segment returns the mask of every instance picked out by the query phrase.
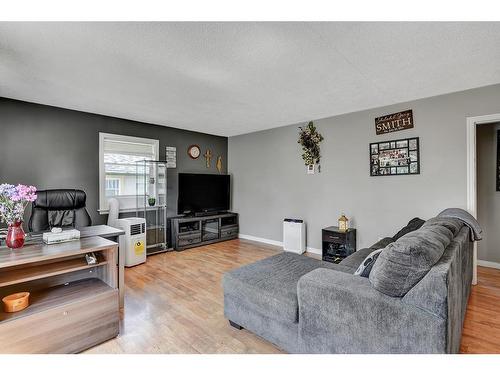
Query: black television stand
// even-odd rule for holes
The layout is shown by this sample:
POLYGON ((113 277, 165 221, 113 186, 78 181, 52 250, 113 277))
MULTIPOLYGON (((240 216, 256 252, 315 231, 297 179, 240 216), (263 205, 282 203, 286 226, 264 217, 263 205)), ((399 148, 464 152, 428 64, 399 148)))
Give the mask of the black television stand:
POLYGON ((175 250, 184 250, 190 248, 237 238, 239 232, 238 213, 224 212, 226 213, 206 213, 209 215, 197 216, 182 216, 171 218, 172 226, 172 245, 175 250))
POLYGON ((193 217, 201 217, 212 216, 220 214, 226 213, 228 212, 221 212, 214 211, 210 212, 197 212, 193 214, 188 214, 188 216, 193 217))

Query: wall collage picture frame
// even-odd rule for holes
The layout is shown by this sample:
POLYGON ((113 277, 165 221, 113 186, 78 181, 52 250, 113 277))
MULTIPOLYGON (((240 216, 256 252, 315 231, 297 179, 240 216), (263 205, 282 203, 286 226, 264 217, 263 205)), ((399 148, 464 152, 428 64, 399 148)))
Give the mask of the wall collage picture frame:
POLYGON ((370 151, 370 176, 410 175, 420 174, 420 166, 419 137, 408 138, 370 143, 369 149, 370 151))

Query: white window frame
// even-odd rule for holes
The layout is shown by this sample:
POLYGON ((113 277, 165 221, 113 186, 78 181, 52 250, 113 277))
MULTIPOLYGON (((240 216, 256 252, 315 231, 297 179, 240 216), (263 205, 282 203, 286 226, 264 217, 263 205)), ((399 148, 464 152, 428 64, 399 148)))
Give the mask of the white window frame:
MULTIPOLYGON (((126 142, 146 144, 153 146, 156 161, 159 160, 159 140, 155 139, 145 138, 108 133, 99 132, 99 205, 98 212, 101 214, 107 214, 109 210, 108 208, 106 196, 105 197, 106 177, 104 163, 104 144, 105 140, 110 140, 126 142)), ((120 212, 135 211, 135 209, 127 208, 120 208, 120 212)))

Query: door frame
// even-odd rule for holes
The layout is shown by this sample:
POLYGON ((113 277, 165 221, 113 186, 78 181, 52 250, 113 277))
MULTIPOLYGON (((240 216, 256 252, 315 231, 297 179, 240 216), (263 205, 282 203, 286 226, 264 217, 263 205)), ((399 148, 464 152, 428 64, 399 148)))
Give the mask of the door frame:
MULTIPOLYGON (((478 125, 490 123, 500 122, 500 113, 495 114, 470 117, 466 117, 466 141, 467 163, 467 210, 477 219, 477 177, 476 132, 476 126, 478 125)), ((473 277, 472 284, 477 285, 477 243, 474 241, 473 250, 473 277)))

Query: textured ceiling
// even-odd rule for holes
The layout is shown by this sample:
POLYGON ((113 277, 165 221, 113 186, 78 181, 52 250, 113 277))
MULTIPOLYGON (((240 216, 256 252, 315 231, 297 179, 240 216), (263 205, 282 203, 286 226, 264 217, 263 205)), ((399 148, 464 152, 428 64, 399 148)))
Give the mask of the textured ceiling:
POLYGON ((0 22, 0 96, 61 107, 226 136, 236 135, 429 96, 500 83, 500 23, 184 23, 18 23, 0 22))

